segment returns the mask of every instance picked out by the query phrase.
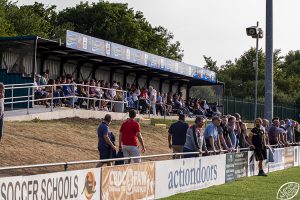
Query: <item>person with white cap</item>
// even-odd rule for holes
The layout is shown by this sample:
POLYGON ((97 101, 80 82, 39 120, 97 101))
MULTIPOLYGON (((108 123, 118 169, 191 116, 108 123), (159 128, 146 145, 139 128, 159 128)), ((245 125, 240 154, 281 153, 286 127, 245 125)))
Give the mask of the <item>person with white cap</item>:
POLYGON ((157 95, 157 91, 151 86, 149 86, 150 98, 150 104, 152 111, 153 115, 156 115, 156 107, 157 95))
POLYGON ((113 83, 112 89, 109 90, 110 94, 113 99, 115 99, 116 95, 116 89, 120 88, 119 87, 117 83, 113 83))

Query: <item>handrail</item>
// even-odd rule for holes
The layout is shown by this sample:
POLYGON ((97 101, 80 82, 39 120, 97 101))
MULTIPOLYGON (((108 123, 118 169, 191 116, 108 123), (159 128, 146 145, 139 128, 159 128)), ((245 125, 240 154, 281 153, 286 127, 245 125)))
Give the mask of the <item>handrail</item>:
MULTIPOLYGON (((169 153, 152 155, 140 156, 130 157, 118 158, 110 159, 96 160, 76 161, 65 162, 53 163, 42 164, 26 165, 14 166, 0 167, 0 171, 8 170, 25 169, 31 168, 48 167, 64 166, 65 170, 67 170, 68 166, 74 165, 87 164, 98 163, 102 163, 118 161, 122 161, 136 159, 145 159, 161 157, 172 156, 188 155, 201 154, 200 152, 184 152, 182 153, 169 153)), ((223 152, 226 153, 249 151, 253 151, 249 148, 239 148, 241 149, 236 149, 230 152, 226 151, 228 150, 223 150, 214 152, 212 151, 207 151, 210 153, 219 153, 223 152)), ((279 147, 276 145, 269 145, 276 148, 282 148, 284 147, 279 147)), ((293 143, 290 145, 294 145, 299 146, 299 143, 293 143)), ((212 156, 214 155, 210 155, 208 156, 212 156)))
MULTIPOLYGON (((46 101, 50 100, 51 101, 50 108, 51 106, 51 111, 53 111, 53 100, 64 99, 69 98, 86 99, 87 101, 87 105, 91 105, 89 103, 90 100, 95 100, 105 102, 111 102, 110 110, 114 109, 113 108, 113 104, 117 103, 121 103, 128 106, 128 102, 126 100, 126 95, 127 91, 123 90, 120 90, 112 88, 108 88, 96 86, 80 84, 68 83, 70 84, 64 84, 44 85, 40 85, 38 86, 33 83, 29 83, 31 84, 20 84, 6 85, 5 91, 6 90, 11 90, 11 96, 9 97, 5 97, 4 100, 7 100, 3 103, 6 105, 8 104, 11 105, 11 110, 13 110, 14 106, 12 105, 22 103, 27 103, 27 114, 29 114, 30 101, 31 102, 46 101), (44 98, 34 99, 34 92, 38 90, 47 88, 51 88, 52 94, 54 93, 53 89, 55 88, 53 87, 62 87, 66 85, 67 85, 73 88, 72 89, 80 87, 85 87, 87 91, 87 97, 76 95, 75 91, 74 90, 72 95, 67 96, 55 97, 53 96, 48 98, 44 98), (99 98, 90 96, 90 88, 95 88, 99 89, 103 91, 110 91, 121 92, 123 97, 122 100, 106 99, 105 100, 102 96, 99 98), (28 95, 26 96, 15 96, 13 91, 17 89, 27 89, 28 91, 28 95), (21 100, 25 98, 27 98, 27 100, 21 100), (22 99, 20 100, 17 99, 22 99)), ((74 101, 72 107, 74 108, 74 101)))

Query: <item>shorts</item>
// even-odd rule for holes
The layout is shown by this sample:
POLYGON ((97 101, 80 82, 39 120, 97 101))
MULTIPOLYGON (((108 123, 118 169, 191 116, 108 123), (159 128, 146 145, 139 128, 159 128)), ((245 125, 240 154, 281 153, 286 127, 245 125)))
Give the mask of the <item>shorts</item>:
POLYGON ((107 159, 112 159, 113 157, 113 153, 112 148, 108 147, 98 147, 98 150, 100 154, 100 160, 107 159))
POLYGON ((266 149, 260 148, 255 147, 254 153, 257 161, 266 160, 267 158, 267 153, 266 149))

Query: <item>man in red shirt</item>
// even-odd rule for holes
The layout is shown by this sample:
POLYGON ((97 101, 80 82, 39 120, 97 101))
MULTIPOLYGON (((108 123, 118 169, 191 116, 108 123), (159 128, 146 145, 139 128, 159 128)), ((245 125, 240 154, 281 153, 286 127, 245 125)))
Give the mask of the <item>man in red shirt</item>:
MULTIPOLYGON (((133 119, 136 117, 136 113, 134 109, 129 111, 129 116, 130 118, 123 123, 120 129, 119 142, 119 149, 122 149, 124 157, 136 157, 140 156, 140 153, 138 145, 138 140, 142 147, 142 153, 144 153, 146 149, 145 148, 143 139, 140 130, 140 124, 133 119)), ((141 162, 141 158, 136 158, 132 160, 135 164, 141 162)), ((128 163, 128 160, 126 160, 125 163, 128 163)))

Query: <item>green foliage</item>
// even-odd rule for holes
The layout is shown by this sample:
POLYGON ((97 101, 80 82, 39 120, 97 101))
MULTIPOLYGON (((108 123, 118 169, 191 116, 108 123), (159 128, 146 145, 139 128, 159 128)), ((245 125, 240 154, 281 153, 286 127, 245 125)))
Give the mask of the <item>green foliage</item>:
MULTIPOLYGON (((277 103, 292 105, 299 105, 300 99, 300 51, 291 51, 284 57, 280 55, 282 51, 278 50, 274 50, 274 102, 277 103)), ((228 60, 225 65, 216 70, 218 79, 226 83, 225 95, 240 98, 247 98, 254 99, 255 81, 255 71, 254 64, 256 53, 256 49, 251 48, 233 62, 228 60)), ((259 51, 258 82, 258 99, 263 101, 264 99, 265 60, 265 55, 261 48, 259 51)), ((206 58, 206 63, 209 63, 206 58)))
POLYGON ((183 54, 179 42, 172 43, 174 35, 162 26, 152 27, 144 17, 142 12, 136 12, 126 4, 118 3, 101 2, 90 4, 81 2, 79 5, 64 10, 58 14, 57 24, 64 24, 69 23, 73 25, 75 31, 93 36, 118 43, 159 55, 173 59, 182 60, 183 54))
POLYGON ((54 39, 60 38, 64 40, 67 29, 118 43, 173 59, 181 61, 183 57, 183 51, 178 41, 173 42, 174 35, 162 26, 152 27, 145 18, 142 12, 138 11, 136 12, 126 4, 120 3, 112 3, 101 1, 97 3, 90 4, 82 2, 74 7, 68 8, 58 13, 55 5, 45 6, 44 4, 36 2, 32 5, 17 6, 16 4, 5 0, 0 0, 0 36, 23 35, 36 35, 47 38, 54 39))

